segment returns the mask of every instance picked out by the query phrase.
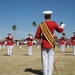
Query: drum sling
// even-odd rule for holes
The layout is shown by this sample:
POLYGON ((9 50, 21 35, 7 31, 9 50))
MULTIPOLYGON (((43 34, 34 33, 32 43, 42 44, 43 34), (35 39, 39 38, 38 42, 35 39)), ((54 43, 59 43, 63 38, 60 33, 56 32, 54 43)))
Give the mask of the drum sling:
POLYGON ((48 28, 45 22, 42 22, 40 25, 40 27, 42 31, 43 34, 47 40, 52 46, 53 49, 54 47, 55 41, 53 36, 49 29, 48 28))

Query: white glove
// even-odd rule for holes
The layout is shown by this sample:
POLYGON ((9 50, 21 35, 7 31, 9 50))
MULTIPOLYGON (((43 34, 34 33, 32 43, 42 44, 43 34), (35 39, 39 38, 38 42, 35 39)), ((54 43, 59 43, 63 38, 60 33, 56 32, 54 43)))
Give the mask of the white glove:
POLYGON ((67 25, 63 24, 65 23, 61 24, 61 26, 59 27, 63 28, 65 28, 63 27, 67 25))

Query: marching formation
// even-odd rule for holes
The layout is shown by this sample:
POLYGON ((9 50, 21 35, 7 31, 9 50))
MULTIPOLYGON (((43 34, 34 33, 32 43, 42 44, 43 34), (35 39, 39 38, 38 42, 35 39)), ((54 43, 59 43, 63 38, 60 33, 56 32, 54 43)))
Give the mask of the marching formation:
MULTIPOLYGON (((61 33, 61 37, 58 38, 58 41, 55 41, 55 46, 59 47, 61 52, 65 52, 65 48, 69 48, 72 47, 72 50, 73 50, 73 55, 75 55, 75 31, 73 32, 73 35, 70 38, 65 37, 65 33, 61 33)), ((32 47, 35 42, 35 45, 37 46, 37 48, 40 48, 41 45, 41 41, 37 40, 35 41, 35 38, 34 37, 32 37, 32 34, 30 33, 28 35, 26 39, 26 43, 25 44, 23 44, 23 42, 22 41, 19 41, 19 42, 17 41, 17 44, 16 45, 18 45, 21 50, 23 45, 27 45, 28 48, 28 55, 32 55, 32 47), (35 41, 34 43, 32 42, 35 41), (31 51, 29 52, 29 51, 31 51), (31 53, 30 52, 31 52, 31 53)), ((11 55, 11 54, 9 54, 9 49, 11 49, 11 52, 12 52, 12 49, 14 49, 14 45, 16 44, 14 42, 13 36, 11 36, 11 33, 8 33, 8 35, 5 38, 5 39, 0 41, 0 50, 2 50, 2 49, 6 49, 6 45, 8 49, 8 55, 11 55)), ((53 35, 54 38, 55 40, 57 38, 57 36, 53 35)))
MULTIPOLYGON (((26 37, 25 44, 23 44, 24 42, 20 41, 17 41, 17 44, 14 43, 14 39, 12 35, 11 37, 11 33, 8 33, 8 34, 5 38, 4 40, 0 40, 0 50, 5 49, 6 49, 7 46, 8 50, 7 48, 8 55, 11 55, 12 54, 12 49, 14 49, 14 45, 20 46, 19 47, 21 50, 22 48, 22 46, 25 45, 27 45, 28 49, 28 55, 32 55, 32 49, 33 45, 36 45, 38 49, 39 48, 41 47, 41 40, 38 40, 37 38, 36 42, 34 36, 33 38, 31 33, 29 33, 27 37, 27 39, 26 37), (11 51, 11 54, 9 54, 9 51, 11 51), (35 42, 33 42, 34 40, 35 42), (9 50, 10 48, 11 50, 9 50), (31 53, 30 54, 30 52, 31 52, 31 53)), ((59 47, 61 52, 65 52, 65 48, 72 48, 73 52, 73 55, 75 55, 75 30, 70 38, 67 38, 65 35, 65 33, 61 33, 61 37, 58 38, 58 41, 55 40, 55 46, 59 47)), ((53 35, 54 39, 55 39, 58 37, 55 35, 53 35)))

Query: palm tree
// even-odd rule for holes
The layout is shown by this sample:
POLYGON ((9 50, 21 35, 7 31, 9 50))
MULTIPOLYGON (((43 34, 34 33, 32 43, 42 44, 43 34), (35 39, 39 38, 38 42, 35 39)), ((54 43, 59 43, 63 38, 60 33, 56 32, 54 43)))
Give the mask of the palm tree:
POLYGON ((14 32, 14 41, 15 39, 15 30, 17 29, 15 24, 14 26, 13 24, 12 29, 14 32))
POLYGON ((35 28, 37 25, 35 21, 33 21, 32 26, 34 26, 34 29, 36 33, 36 28, 35 28))

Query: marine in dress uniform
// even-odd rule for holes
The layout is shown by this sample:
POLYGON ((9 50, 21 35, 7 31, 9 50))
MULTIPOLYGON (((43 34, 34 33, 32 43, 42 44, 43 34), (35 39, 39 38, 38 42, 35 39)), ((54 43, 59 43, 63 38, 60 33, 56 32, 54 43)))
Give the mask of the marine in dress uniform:
POLYGON ((40 42, 41 41, 37 40, 37 48, 40 48, 40 42))
POLYGON ((74 30, 72 37, 71 38, 71 42, 73 49, 73 55, 75 55, 75 32, 74 30))
POLYGON ((3 40, 2 43, 2 48, 5 49, 5 40, 3 40))
POLYGON ((31 34, 28 34, 28 37, 26 38, 27 42, 28 50, 28 55, 31 56, 32 54, 32 43, 33 39, 31 34))
POLYGON ((71 44, 70 40, 68 38, 66 41, 66 47, 69 48, 71 44))
POLYGON ((0 51, 2 48, 2 41, 0 41, 0 51))
POLYGON ((62 35, 59 40, 60 40, 60 46, 61 52, 65 52, 65 48, 66 40, 65 35, 62 34, 62 35))
POLYGON ((7 49, 9 57, 11 55, 12 55, 13 42, 13 36, 12 38, 11 33, 7 33, 9 34, 4 38, 7 40, 7 49))
POLYGON ((22 42, 19 42, 20 50, 22 47, 22 42))
MULTIPOLYGON (((42 51, 42 57, 43 71, 43 75, 52 75, 53 70, 54 56, 54 52, 52 48, 52 45, 50 44, 42 33, 41 27, 40 29, 40 23, 37 29, 35 37, 39 40, 42 39, 41 45, 42 51), (42 34, 42 36, 40 35, 42 34)), ((46 21, 44 21, 49 29, 49 30, 52 34, 53 35, 54 34, 54 30, 55 30, 60 33, 61 32, 64 30, 64 25, 58 26, 56 22, 55 21, 51 21, 50 19, 51 17, 51 13, 52 15, 53 11, 45 11, 43 12, 45 20, 46 21)))

